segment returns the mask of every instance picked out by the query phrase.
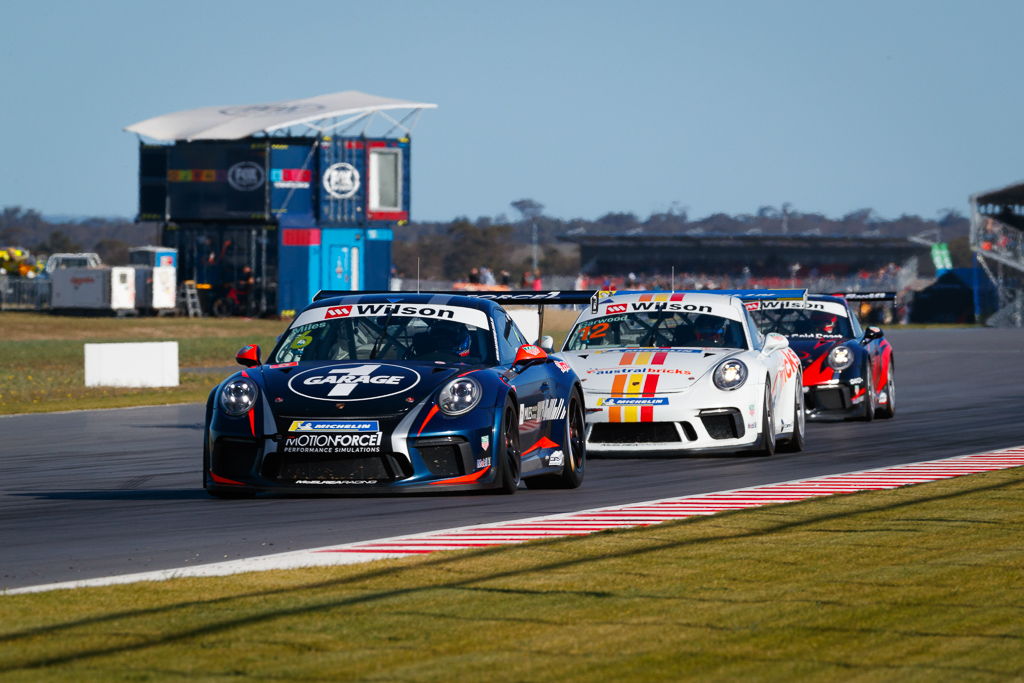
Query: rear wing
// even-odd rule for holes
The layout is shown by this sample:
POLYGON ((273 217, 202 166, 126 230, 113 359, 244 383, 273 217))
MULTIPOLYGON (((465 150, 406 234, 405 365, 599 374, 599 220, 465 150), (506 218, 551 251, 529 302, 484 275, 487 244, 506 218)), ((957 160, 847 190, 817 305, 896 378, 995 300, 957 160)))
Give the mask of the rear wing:
POLYGON ((777 290, 759 289, 704 289, 700 290, 648 291, 597 291, 591 300, 591 313, 597 313, 599 303, 606 298, 621 294, 651 294, 658 300, 658 296, 670 297, 674 294, 719 294, 737 297, 744 301, 763 300, 797 300, 802 301, 806 299, 808 293, 806 289, 781 289, 777 290))
POLYGON ((398 295, 409 294, 447 295, 490 300, 504 306, 537 306, 539 336, 543 335, 544 307, 554 305, 580 305, 591 303, 597 294, 591 290, 546 290, 542 291, 526 290, 485 291, 477 290, 442 291, 420 291, 416 292, 384 290, 354 291, 342 290, 320 290, 313 296, 313 302, 327 298, 349 295, 388 294, 398 295))
POLYGON ((543 291, 525 290, 488 291, 476 290, 442 291, 417 291, 369 290, 359 291, 337 290, 320 290, 313 298, 314 302, 327 298, 349 295, 392 294, 419 294, 461 296, 490 300, 503 305, 580 305, 589 303, 595 294, 593 290, 578 291, 548 290, 543 291))
POLYGON ((881 302, 885 301, 894 302, 897 296, 896 292, 887 292, 882 291, 878 292, 857 292, 835 293, 827 294, 833 296, 844 298, 848 301, 858 301, 881 302))

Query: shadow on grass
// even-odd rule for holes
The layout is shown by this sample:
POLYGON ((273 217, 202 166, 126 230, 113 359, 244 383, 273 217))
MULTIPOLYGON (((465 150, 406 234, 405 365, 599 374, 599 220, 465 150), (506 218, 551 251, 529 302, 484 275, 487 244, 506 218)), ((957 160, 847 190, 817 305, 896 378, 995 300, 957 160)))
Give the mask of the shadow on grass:
MULTIPOLYGON (((1007 481, 950 493, 919 497, 910 500, 781 523, 754 531, 678 541, 655 542, 643 548, 603 554, 599 556, 560 561, 453 581, 420 585, 267 612, 261 615, 225 620, 171 634, 151 637, 134 644, 95 648, 58 656, 41 658, 21 664, 0 667, 0 673, 73 663, 94 658, 139 651, 284 618, 439 590, 469 588, 479 582, 558 570, 607 560, 642 556, 659 551, 712 544, 720 541, 762 537, 836 520, 853 518, 861 515, 896 510, 920 504, 951 500, 978 493, 991 492, 1018 486, 1019 481, 1007 481)), ((259 591, 206 600, 195 600, 157 607, 126 611, 37 628, 0 636, 0 643, 15 643, 19 640, 42 635, 59 635, 72 629, 125 619, 162 614, 196 607, 221 605, 237 600, 294 594, 303 597, 313 590, 338 587, 382 577, 395 578, 396 568, 389 566, 372 569, 347 578, 267 591, 259 591)), ((410 569, 437 568, 467 560, 496 555, 504 551, 505 546, 458 552, 458 554, 418 563, 410 569)), ((584 537, 532 541, 534 548, 580 542, 584 537)), ((703 522, 705 517, 680 520, 681 524, 703 522)), ((629 529, 612 532, 628 534, 642 529, 629 529)), ((738 510, 719 514, 730 515, 745 512, 738 510)))

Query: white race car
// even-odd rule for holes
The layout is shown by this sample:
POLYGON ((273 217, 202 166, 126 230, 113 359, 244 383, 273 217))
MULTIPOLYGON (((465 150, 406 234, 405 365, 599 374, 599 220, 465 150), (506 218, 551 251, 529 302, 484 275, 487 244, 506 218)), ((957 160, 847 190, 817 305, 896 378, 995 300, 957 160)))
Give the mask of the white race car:
POLYGON ((663 292, 625 292, 598 299, 579 315, 560 353, 581 379, 587 416, 587 446, 589 454, 666 454, 699 451, 744 451, 769 456, 776 451, 793 452, 803 450, 805 422, 800 361, 784 336, 772 333, 761 335, 740 298, 723 293, 663 292))

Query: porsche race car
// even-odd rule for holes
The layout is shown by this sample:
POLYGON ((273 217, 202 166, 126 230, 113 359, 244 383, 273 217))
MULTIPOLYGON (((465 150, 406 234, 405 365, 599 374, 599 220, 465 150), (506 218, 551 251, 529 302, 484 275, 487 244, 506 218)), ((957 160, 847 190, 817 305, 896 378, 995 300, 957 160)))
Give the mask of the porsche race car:
POLYGON ((749 300, 746 304, 762 332, 784 334, 801 360, 807 417, 821 420, 892 418, 895 414, 896 393, 894 371, 893 348, 879 327, 870 326, 863 330, 857 316, 849 306, 850 301, 891 301, 896 297, 893 293, 860 292, 841 295, 809 295, 805 301, 779 300, 749 300))
POLYGON ((696 292, 612 292, 581 313, 565 342, 561 354, 580 376, 587 413, 587 445, 589 454, 675 454, 699 451, 744 451, 768 456, 777 451, 801 451, 804 445, 804 417, 800 362, 784 337, 777 334, 762 335, 739 298, 728 294, 696 292))
POLYGON ((298 314, 264 360, 258 345, 243 347, 236 359, 246 368, 225 379, 210 394, 206 409, 203 461, 204 486, 212 496, 239 497, 270 490, 297 493, 445 491, 487 489, 513 494, 522 478, 529 488, 573 488, 580 485, 585 471, 584 415, 580 382, 568 363, 528 342, 509 314, 495 301, 449 294, 386 293, 338 296, 323 292, 298 314))

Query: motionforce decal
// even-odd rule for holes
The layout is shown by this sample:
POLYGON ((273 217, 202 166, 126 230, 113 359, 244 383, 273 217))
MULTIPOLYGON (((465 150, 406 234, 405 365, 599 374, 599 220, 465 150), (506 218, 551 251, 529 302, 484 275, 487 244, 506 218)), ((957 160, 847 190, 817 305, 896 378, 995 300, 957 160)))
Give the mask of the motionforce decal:
POLYGON ((296 374, 289 379, 288 386, 293 393, 313 400, 334 401, 343 399, 347 402, 379 399, 404 393, 419 383, 420 379, 419 373, 412 369, 390 364, 371 364, 359 365, 346 364, 323 366, 296 374))

